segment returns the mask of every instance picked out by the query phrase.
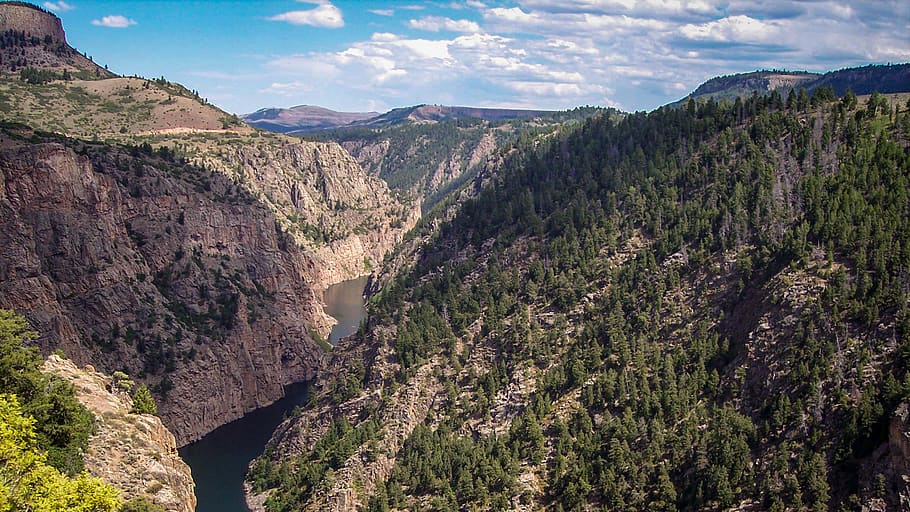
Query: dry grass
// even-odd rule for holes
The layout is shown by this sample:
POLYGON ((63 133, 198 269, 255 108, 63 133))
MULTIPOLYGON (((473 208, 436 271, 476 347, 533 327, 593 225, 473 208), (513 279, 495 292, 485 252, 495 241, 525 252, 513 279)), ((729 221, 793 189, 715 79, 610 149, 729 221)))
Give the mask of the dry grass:
POLYGON ((180 85, 138 78, 116 78, 86 81, 57 81, 42 85, 30 85, 14 78, 0 79, 0 119, 29 125, 37 129, 59 133, 76 138, 120 141, 134 135, 146 135, 162 133, 227 132, 247 135, 254 131, 222 110, 208 104, 180 85))

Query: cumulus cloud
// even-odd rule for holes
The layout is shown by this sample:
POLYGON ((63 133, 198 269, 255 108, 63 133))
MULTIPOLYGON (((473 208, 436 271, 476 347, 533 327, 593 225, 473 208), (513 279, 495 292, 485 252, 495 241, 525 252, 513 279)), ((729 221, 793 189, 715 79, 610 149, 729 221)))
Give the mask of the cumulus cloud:
MULTIPOLYGON (((517 0, 507 5, 470 0, 434 6, 456 10, 469 19, 451 19, 434 10, 406 22, 406 27, 427 33, 418 38, 388 31, 373 33, 369 39, 352 42, 340 51, 273 57, 266 67, 294 77, 313 87, 307 95, 331 94, 366 98, 385 104, 444 103, 559 108, 588 104, 650 108, 677 99, 711 76, 769 68, 808 69, 818 71, 873 62, 910 61, 910 41, 904 29, 910 24, 910 7, 896 0, 845 3, 834 0, 795 3, 773 0, 517 0)), ((396 4, 395 12, 411 7, 396 4)), ((275 87, 275 92, 292 88, 275 87)))
POLYGON ((544 96, 567 97, 573 98, 586 95, 593 93, 602 93, 608 90, 601 86, 588 84, 553 82, 513 81, 508 81, 504 84, 519 93, 530 94, 534 96, 544 96))
POLYGON ((300 10, 290 11, 267 18, 269 21, 280 21, 289 23, 295 25, 305 25, 324 28, 340 28, 344 26, 344 19, 341 10, 327 0, 298 0, 307 3, 315 4, 316 7, 306 10, 300 10))
POLYGON ((268 87, 259 90, 260 93, 287 97, 294 97, 312 91, 313 87, 311 83, 300 81, 292 81, 290 82, 273 82, 268 87))
POLYGON ((775 39, 778 35, 778 26, 773 22, 765 22, 743 15, 737 15, 702 24, 687 24, 681 27, 680 32, 689 39, 722 42, 744 43, 763 42, 775 39))
POLYGON ((445 31, 465 33, 475 33, 480 31, 480 27, 476 22, 468 20, 456 20, 446 17, 432 16, 429 16, 418 19, 410 19, 407 26, 414 29, 433 32, 445 31))
POLYGON ((110 16, 105 16, 100 19, 91 20, 92 25, 110 28, 125 28, 138 24, 135 20, 126 17, 122 15, 108 15, 110 16))
POLYGON ((46 9, 57 12, 64 12, 69 11, 74 9, 76 7, 62 0, 55 2, 48 1, 43 4, 46 9))

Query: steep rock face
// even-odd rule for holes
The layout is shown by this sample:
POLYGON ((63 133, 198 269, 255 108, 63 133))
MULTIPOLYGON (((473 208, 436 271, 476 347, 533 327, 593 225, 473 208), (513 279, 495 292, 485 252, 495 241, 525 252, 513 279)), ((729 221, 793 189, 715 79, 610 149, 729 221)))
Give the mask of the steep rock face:
POLYGON ((2 3, 0 7, 0 31, 13 30, 20 30, 42 39, 46 36, 51 37, 54 42, 65 42, 65 36, 61 21, 58 17, 35 6, 13 3, 2 3))
POLYGON ((178 456, 175 438, 155 415, 130 414, 132 400, 124 391, 114 391, 111 378, 88 367, 81 369, 69 361, 52 354, 44 363, 44 370, 59 375, 73 384, 79 401, 95 415, 97 432, 90 438, 85 460, 87 472, 123 490, 122 497, 126 500, 138 497, 145 497, 162 506, 169 512, 193 512, 196 506, 193 481, 189 466, 178 456))
MULTIPOLYGON (((330 284, 367 273, 417 220, 419 210, 396 199, 382 180, 367 176, 338 145, 308 143, 258 132, 175 83, 132 79, 58 81, 50 84, 32 84, 5 79, 2 92, 11 99, 4 119, 82 138, 132 144, 127 150, 36 134, 24 128, 5 126, 0 137, 0 304, 23 312, 43 335, 39 342, 44 353, 59 347, 80 364, 91 363, 107 371, 122 370, 149 384, 159 399, 161 415, 181 446, 255 408, 266 405, 283 395, 283 385, 312 378, 325 363, 325 355, 313 340, 314 331, 326 335, 335 321, 322 311, 322 290, 330 284)), ((11 30, 9 49, 25 61, 2 60, 16 74, 25 65, 61 75, 64 69, 79 78, 104 78, 113 76, 67 45, 58 17, 33 6, 2 4, 3 30, 11 30)))
POLYGON ((333 143, 315 143, 263 137, 238 146, 222 148, 216 155, 210 154, 200 158, 204 164, 231 176, 248 188, 275 213, 285 230, 302 246, 306 247, 315 261, 310 281, 315 288, 323 289, 332 284, 366 274, 400 241, 404 233, 415 224, 419 216, 419 209, 395 198, 382 180, 365 174, 356 161, 338 145, 333 143))
POLYGON ((274 215, 225 176, 135 150, 129 152, 62 139, 43 139, 26 130, 6 130, 0 140, 0 306, 22 311, 43 336, 38 342, 45 352, 58 347, 80 364, 92 363, 108 372, 122 370, 149 384, 159 397, 161 416, 182 446, 222 424, 282 397, 285 384, 312 378, 325 361, 325 355, 309 335, 310 326, 331 323, 322 310, 318 262, 298 249, 278 228, 274 215))
POLYGON ((4 43, 0 49, 0 75, 4 72, 18 73, 21 68, 29 67, 60 72, 65 69, 71 72, 87 72, 89 76, 110 78, 113 74, 99 66, 75 50, 67 44, 61 21, 57 16, 36 6, 24 3, 5 2, 0 4, 0 33, 4 38, 4 43))

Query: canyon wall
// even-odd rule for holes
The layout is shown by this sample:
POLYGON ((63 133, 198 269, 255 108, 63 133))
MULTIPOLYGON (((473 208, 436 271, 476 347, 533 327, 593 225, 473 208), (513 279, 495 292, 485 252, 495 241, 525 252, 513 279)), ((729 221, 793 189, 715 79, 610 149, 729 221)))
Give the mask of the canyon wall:
MULTIPOLYGON (((22 312, 41 335, 39 343, 44 353, 60 348, 79 365, 92 364, 106 372, 123 371, 150 386, 159 400, 161 417, 183 446, 219 426, 282 397, 284 385, 313 378, 326 363, 327 353, 314 341, 315 331, 326 334, 333 321, 321 310, 324 286, 362 272, 363 257, 381 258, 381 253, 399 239, 405 227, 361 231, 314 249, 301 248, 282 220, 247 189, 224 174, 185 163, 172 155, 145 148, 118 148, 39 134, 15 126, 0 133, 0 306, 22 312)), ((324 171, 320 181, 331 182, 330 172, 356 172, 318 155, 315 165, 324 171)), ((287 190, 309 190, 311 184, 289 179, 287 190)), ((282 161, 274 165, 300 170, 300 162, 282 161)), ((364 216, 379 206, 364 201, 364 216)), ((361 193, 381 202, 373 189, 361 193)))

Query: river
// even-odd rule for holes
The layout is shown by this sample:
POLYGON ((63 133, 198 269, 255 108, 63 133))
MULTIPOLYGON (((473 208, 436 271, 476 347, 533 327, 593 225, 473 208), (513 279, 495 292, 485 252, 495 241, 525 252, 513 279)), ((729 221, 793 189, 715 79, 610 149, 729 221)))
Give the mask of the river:
MULTIPOLYGON (((256 410, 233 422, 222 426, 198 441, 180 449, 179 453, 192 469, 197 501, 197 512, 249 512, 245 504, 243 482, 250 461, 260 454, 275 428, 294 407, 306 403, 310 384, 305 382, 291 385, 285 388, 286 396, 270 406, 256 410)), ((339 321, 328 337, 333 346, 340 338, 355 333, 365 315, 362 293, 368 279, 364 277, 333 285, 325 291, 326 312, 339 321)))

